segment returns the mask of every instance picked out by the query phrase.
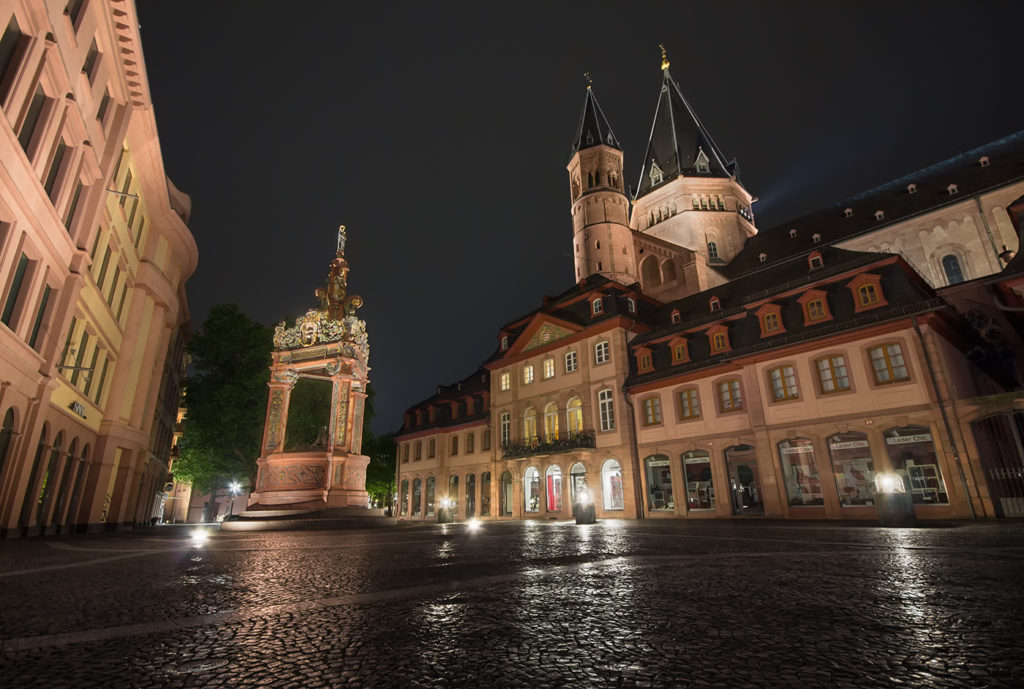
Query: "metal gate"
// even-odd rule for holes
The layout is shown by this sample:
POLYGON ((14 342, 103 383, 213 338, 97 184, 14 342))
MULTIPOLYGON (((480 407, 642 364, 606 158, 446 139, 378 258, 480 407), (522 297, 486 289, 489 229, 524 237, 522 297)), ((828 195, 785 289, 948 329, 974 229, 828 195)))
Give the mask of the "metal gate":
POLYGON ((1015 412, 988 416, 972 423, 972 429, 980 454, 980 459, 997 512, 999 517, 1024 517, 1024 412, 1015 412))

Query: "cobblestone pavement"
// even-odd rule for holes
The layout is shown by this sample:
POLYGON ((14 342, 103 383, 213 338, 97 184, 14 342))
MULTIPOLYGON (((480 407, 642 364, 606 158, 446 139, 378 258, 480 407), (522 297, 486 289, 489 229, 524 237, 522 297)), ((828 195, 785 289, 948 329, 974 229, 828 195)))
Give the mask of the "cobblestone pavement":
POLYGON ((217 533, 202 547, 192 545, 189 527, 155 527, 125 535, 0 542, 0 687, 488 687, 494 689, 523 687, 1021 687, 1024 678, 1024 523, 988 523, 901 530, 825 523, 605 521, 588 526, 559 522, 428 525, 355 532, 217 533))

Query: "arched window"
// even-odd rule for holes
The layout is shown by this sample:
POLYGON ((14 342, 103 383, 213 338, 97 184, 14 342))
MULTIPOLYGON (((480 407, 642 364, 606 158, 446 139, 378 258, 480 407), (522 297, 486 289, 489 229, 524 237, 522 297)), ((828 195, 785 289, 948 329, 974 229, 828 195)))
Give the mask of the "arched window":
POLYGON ((449 479, 448 492, 447 497, 451 504, 451 514, 454 515, 458 513, 458 503, 459 479, 458 475, 452 474, 449 479))
POLYGON ((657 257, 649 254, 641 263, 641 276, 644 287, 649 288, 655 287, 661 284, 661 273, 657 257))
POLYGON ((559 466, 555 465, 550 465, 546 471, 546 500, 548 512, 556 512, 562 510, 562 487, 561 470, 559 466))
POLYGON ((580 433, 583 429, 582 401, 578 398, 574 397, 568 401, 566 414, 567 418, 567 428, 570 434, 580 433))
POLYGON ((661 271, 663 282, 668 283, 676 280, 676 270, 675 265, 671 260, 667 260, 661 264, 661 271))
POLYGON ((646 457, 645 462, 647 484, 648 502, 650 510, 674 510, 674 500, 669 457, 663 454, 646 457))
POLYGON ((535 441, 538 435, 537 430, 537 425, 536 412, 533 407, 529 407, 524 413, 523 420, 523 441, 529 443, 535 441))
POLYGON ((77 512, 83 490, 85 485, 88 472, 88 463, 90 451, 90 445, 86 444, 83 448, 81 455, 77 463, 77 471, 73 485, 70 502, 66 515, 65 522, 66 526, 70 527, 76 523, 78 517, 77 512))
POLYGON ((499 496, 501 516, 512 516, 513 512, 512 509, 514 498, 514 491, 513 480, 511 471, 507 470, 502 473, 500 480, 500 492, 499 496))
POLYGON ((621 465, 614 459, 609 459, 602 465, 602 480, 604 507, 607 510, 620 510, 624 509, 624 498, 621 465))
POLYGON ((575 509, 577 494, 581 491, 587 489, 586 480, 586 471, 585 466, 580 462, 576 462, 570 469, 570 498, 575 509))
POLYGON ((958 257, 953 254, 947 254, 941 258, 941 264, 947 280, 948 284, 957 284, 964 281, 964 277, 958 257))
POLYGON ((428 477, 426 480, 425 495, 425 516, 433 516, 435 513, 435 487, 436 481, 434 477, 428 477))
POLYGON ((400 515, 405 517, 408 513, 409 483, 408 479, 401 481, 400 496, 400 515))
POLYGON ((534 513, 539 511, 540 496, 539 483, 539 473, 535 467, 528 467, 524 474, 524 511, 530 513, 534 513))
POLYGON ((421 496, 422 484, 421 479, 415 478, 412 483, 412 497, 411 512, 412 516, 416 517, 421 515, 422 507, 422 494, 421 496))
POLYGON ((71 483, 72 475, 76 468, 76 455, 78 451, 78 439, 74 438, 70 444, 61 477, 52 519, 52 523, 59 525, 63 524, 64 520, 64 511, 67 506, 68 493, 71 483))
POLYGON ((546 442, 550 442, 558 438, 559 431, 558 424, 558 405, 552 402, 545 406, 544 415, 544 436, 546 442))
POLYGON ((466 478, 466 498, 465 517, 468 519, 476 515, 476 478, 474 474, 468 474, 466 478))
POLYGON ((707 247, 708 255, 709 259, 715 259, 719 258, 717 243, 713 242, 708 242, 707 247))
POLYGON ((39 491, 38 504, 35 522, 44 528, 48 522, 47 517, 54 492, 53 488, 62 453, 61 449, 63 444, 63 432, 58 432, 51 452, 49 461, 39 491))

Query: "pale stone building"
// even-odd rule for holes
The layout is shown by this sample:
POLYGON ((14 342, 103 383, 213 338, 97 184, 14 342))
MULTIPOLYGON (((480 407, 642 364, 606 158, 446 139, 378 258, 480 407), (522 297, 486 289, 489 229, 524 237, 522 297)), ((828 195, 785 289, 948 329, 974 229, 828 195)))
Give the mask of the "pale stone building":
POLYGON ((457 518, 569 518, 576 495, 584 487, 595 497, 597 517, 876 519, 875 475, 899 475, 921 519, 1024 516, 1024 343, 1024 264, 1016 258, 1024 206, 1024 131, 876 188, 825 210, 760 233, 754 224, 753 198, 680 91, 663 59, 659 99, 634 197, 627 196, 621 146, 589 85, 568 165, 575 286, 501 329, 495 351, 480 372, 410 409, 398 437, 399 517, 435 519, 437 501, 451 497, 457 518), (487 384, 472 418, 437 416, 457 388, 487 384), (464 458, 423 448, 447 448, 462 435, 490 438, 484 453, 464 458))
POLYGON ((191 202, 165 176, 147 80, 135 6, 130 0, 1 0, 0 5, 0 104, 4 113, 0 131, 0 361, 0 531, 9 536, 111 529, 150 521, 164 487, 178 401, 188 313, 184 284, 197 265, 197 248, 187 226, 191 202))

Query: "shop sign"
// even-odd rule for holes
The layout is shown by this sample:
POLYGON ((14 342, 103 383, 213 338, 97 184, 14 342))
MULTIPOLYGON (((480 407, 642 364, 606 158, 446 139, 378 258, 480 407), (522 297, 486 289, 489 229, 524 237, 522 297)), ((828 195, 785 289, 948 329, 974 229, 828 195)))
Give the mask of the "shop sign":
POLYGON ((852 440, 850 441, 843 441, 830 443, 829 447, 833 450, 855 449, 860 448, 866 448, 870 446, 867 440, 852 440))
POLYGON ((813 452, 813 447, 810 445, 803 445, 799 446, 792 446, 780 448, 782 455, 786 455, 808 453, 808 454, 813 452))
POLYGON ((934 439, 930 433, 924 433, 922 434, 918 434, 906 436, 898 436, 886 437, 886 443, 890 445, 896 445, 920 443, 926 442, 930 442, 934 439))
POLYGON ((83 404, 77 401, 72 401, 67 407, 74 413, 84 419, 86 418, 86 410, 83 404))
POLYGON ((696 457, 692 458, 684 458, 684 464, 697 464, 710 463, 710 457, 696 457))
POLYGON ((670 465, 670 460, 666 458, 662 459, 648 459, 648 466, 653 467, 662 467, 670 465))

